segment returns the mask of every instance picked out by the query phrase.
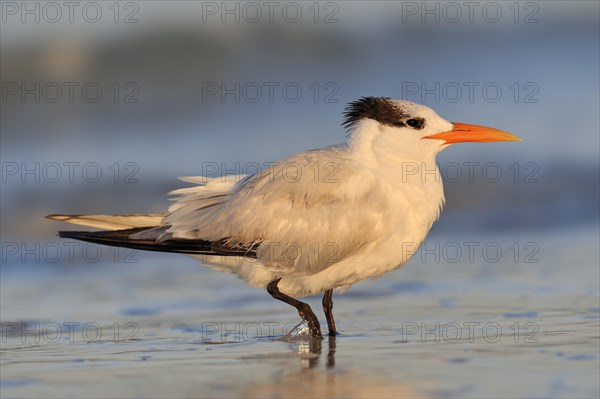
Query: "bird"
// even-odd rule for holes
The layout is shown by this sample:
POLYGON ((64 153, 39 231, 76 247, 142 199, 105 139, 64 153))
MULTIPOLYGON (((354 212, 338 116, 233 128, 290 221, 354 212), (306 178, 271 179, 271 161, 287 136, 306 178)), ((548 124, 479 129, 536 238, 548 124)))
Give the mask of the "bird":
POLYGON ((218 271, 235 274, 250 286, 265 289, 274 298, 295 307, 312 337, 322 337, 319 321, 310 306, 298 299, 323 293, 322 303, 330 337, 338 335, 333 314, 333 291, 342 292, 361 280, 377 278, 404 265, 415 251, 408 251, 423 242, 432 226, 439 218, 445 202, 443 186, 435 155, 456 143, 521 141, 518 136, 494 128, 447 121, 427 106, 404 100, 367 96, 348 103, 344 110, 342 127, 346 129, 347 140, 341 144, 296 153, 256 173, 244 176, 230 175, 209 178, 204 176, 179 178, 194 185, 170 192, 174 202, 164 214, 92 215, 52 214, 46 218, 103 229, 99 231, 59 231, 59 237, 118 247, 188 254, 199 259, 201 263, 218 271))

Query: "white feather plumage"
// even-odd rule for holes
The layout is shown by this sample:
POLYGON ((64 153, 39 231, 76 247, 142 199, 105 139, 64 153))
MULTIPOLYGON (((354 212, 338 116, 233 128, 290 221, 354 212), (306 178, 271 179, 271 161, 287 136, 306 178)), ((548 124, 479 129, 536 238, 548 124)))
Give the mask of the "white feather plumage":
MULTIPOLYGON (((315 294, 331 288, 342 290, 363 279, 375 278, 403 265, 425 238, 432 225, 439 216, 444 200, 442 182, 435 161, 436 154, 447 146, 438 140, 422 140, 423 136, 451 130, 453 125, 428 108, 414 103, 394 100, 396 106, 427 121, 423 129, 389 126, 368 118, 360 120, 352 125, 348 143, 322 149, 297 153, 259 174, 252 176, 228 176, 220 178, 188 177, 182 179, 199 185, 172 191, 177 197, 166 216, 159 215, 159 228, 141 234, 145 239, 167 237, 216 241, 226 239, 231 245, 258 246, 257 259, 238 257, 201 256, 202 262, 218 270, 236 274, 253 287, 263 287, 280 276, 279 290, 295 298, 315 294)), ((95 227, 107 226, 103 218, 95 227)))
POLYGON ((403 265, 421 243, 439 215, 444 203, 442 182, 435 161, 435 155, 446 146, 436 140, 421 140, 422 136, 452 129, 452 125, 425 107, 413 104, 412 112, 428 119, 428 127, 418 131, 402 128, 384 126, 373 120, 364 119, 353 127, 348 144, 294 154, 263 173, 242 180, 240 176, 212 179, 203 185, 173 192, 182 195, 170 209, 164 223, 170 226, 167 232, 178 238, 216 240, 227 238, 230 243, 245 246, 260 243, 257 260, 236 257, 204 256, 201 261, 219 270, 236 274, 253 286, 263 288, 276 278, 282 277, 279 287, 282 292, 295 297, 316 294, 330 288, 343 289, 360 280, 374 278, 403 265))

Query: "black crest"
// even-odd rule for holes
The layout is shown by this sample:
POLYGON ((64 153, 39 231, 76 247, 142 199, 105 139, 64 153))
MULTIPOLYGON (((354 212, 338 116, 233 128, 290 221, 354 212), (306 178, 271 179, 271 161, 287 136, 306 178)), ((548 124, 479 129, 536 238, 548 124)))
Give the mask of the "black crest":
POLYGON ((405 121, 408 116, 395 104, 393 99, 385 97, 361 97, 361 98, 348 104, 345 109, 343 126, 348 129, 355 123, 364 118, 372 119, 386 125, 399 127, 406 126, 405 121))

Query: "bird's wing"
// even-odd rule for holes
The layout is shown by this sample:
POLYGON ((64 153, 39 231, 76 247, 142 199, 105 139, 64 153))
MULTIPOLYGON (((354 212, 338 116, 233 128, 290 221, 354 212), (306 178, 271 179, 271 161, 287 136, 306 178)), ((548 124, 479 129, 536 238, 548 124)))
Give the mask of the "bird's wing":
POLYGON ((204 191, 210 184, 191 189, 170 208, 171 212, 164 220, 170 238, 224 241, 229 245, 238 245, 242 247, 255 247, 258 243, 257 256, 263 265, 308 274, 319 272, 367 244, 381 231, 384 224, 381 201, 385 200, 374 186, 378 184, 377 179, 365 175, 366 171, 353 159, 343 147, 331 147, 326 149, 303 152, 279 162, 261 173, 236 182, 218 184, 213 188, 211 197, 204 191))
POLYGON ((114 230, 101 232, 60 232, 61 236, 102 244, 148 250, 210 255, 240 256, 258 258, 261 266, 276 270, 311 275, 323 270, 385 234, 385 196, 380 195, 381 189, 377 180, 345 151, 343 146, 299 153, 274 165, 267 170, 253 176, 226 176, 217 178, 191 177, 181 179, 198 184, 193 187, 176 190, 170 193, 178 195, 168 214, 111 216, 103 215, 50 215, 52 219, 114 230))

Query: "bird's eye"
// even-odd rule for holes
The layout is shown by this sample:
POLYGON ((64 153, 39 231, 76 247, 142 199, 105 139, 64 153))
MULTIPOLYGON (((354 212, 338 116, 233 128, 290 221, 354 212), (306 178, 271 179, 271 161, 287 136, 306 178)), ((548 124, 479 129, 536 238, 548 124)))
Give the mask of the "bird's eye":
POLYGON ((420 119, 410 119, 406 121, 406 123, 407 125, 414 128, 418 128, 422 126, 423 125, 423 121, 420 119))

